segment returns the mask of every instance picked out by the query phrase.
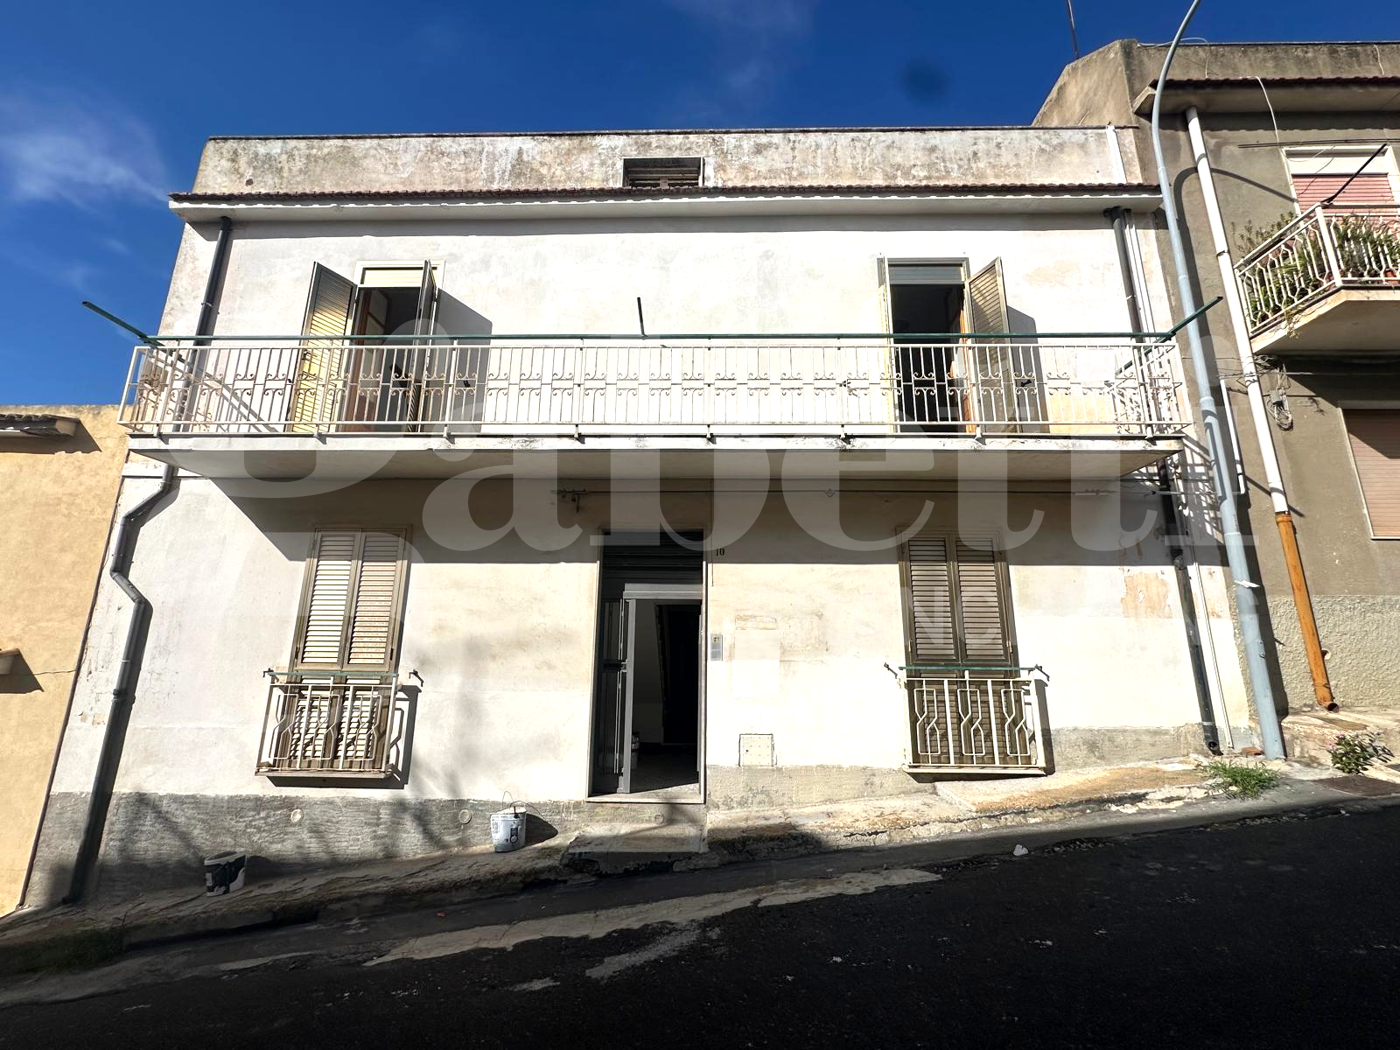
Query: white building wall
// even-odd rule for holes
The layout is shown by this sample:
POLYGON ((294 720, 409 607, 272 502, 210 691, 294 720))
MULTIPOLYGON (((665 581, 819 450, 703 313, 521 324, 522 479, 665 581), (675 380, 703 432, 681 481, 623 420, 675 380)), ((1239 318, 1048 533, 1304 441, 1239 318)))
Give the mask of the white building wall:
MULTIPOLYGON (((636 297, 642 297, 649 333, 884 332, 877 279, 877 257, 967 259, 972 273, 1000 255, 1003 260, 1013 324, 1028 331, 1124 331, 1129 328, 1111 230, 1101 214, 1008 214, 997 216, 948 215, 587 219, 510 222, 335 222, 235 224, 216 330, 221 334, 296 335, 301 329, 313 262, 321 263, 352 279, 358 262, 441 260, 439 323, 443 332, 516 334, 637 332, 636 297)), ((192 333, 212 250, 207 236, 192 232, 183 242, 161 331, 170 334, 192 333)))
MULTIPOLYGON (((588 495, 577 514, 580 536, 562 551, 536 552, 514 534, 479 551, 455 551, 434 542, 420 515, 432 483, 376 480, 313 499, 231 499, 211 480, 186 477, 173 500, 144 526, 131 577, 153 603, 150 637, 117 782, 117 792, 240 795, 306 793, 306 786, 273 783, 254 773, 267 693, 266 668, 286 668, 311 528, 318 524, 412 525, 414 532, 399 670, 405 686, 421 675, 405 796, 442 799, 578 800, 587 796, 600 528, 637 521, 636 497, 588 495)), ((781 496, 773 496, 748 534, 707 557, 707 633, 723 638, 723 659, 706 663, 707 762, 712 768, 737 765, 739 733, 772 733, 778 765, 896 768, 906 760, 907 719, 900 692, 885 665, 903 663, 904 645, 898 550, 837 550, 796 526, 781 496)), ((1106 542, 1117 538, 1117 499, 1109 496, 1013 496, 1009 511, 1017 520, 1039 507, 1046 518, 1037 536, 1008 552, 1015 624, 1022 662, 1046 666, 1051 735, 1087 727, 1179 727, 1196 720, 1197 711, 1176 587, 1158 536, 1127 549, 1086 556, 1071 537, 1070 513, 1079 516, 1081 533, 1106 542)), ((86 792, 106 717, 128 606, 110 582, 104 584, 54 791, 86 792)), ((841 499, 843 528, 864 540, 889 540, 933 498, 936 524, 958 524, 958 504, 952 497, 850 492, 841 499)), ((707 524, 708 497, 676 494, 662 501, 667 518, 681 527, 707 524)), ((502 508, 511 498, 504 484, 483 484, 482 505, 502 508)), ((335 786, 334 793, 374 798, 383 789, 335 786)), ((791 493, 789 499, 831 500, 826 495, 791 493)))

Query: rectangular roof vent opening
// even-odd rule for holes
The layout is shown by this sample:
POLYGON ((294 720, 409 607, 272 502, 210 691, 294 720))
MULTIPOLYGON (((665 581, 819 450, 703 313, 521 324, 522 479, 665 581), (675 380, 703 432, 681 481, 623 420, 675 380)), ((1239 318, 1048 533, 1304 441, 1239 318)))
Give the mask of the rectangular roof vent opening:
POLYGON ((702 157, 685 158, 625 158, 623 164, 623 186, 631 188, 657 188, 662 189, 700 186, 703 167, 702 157))

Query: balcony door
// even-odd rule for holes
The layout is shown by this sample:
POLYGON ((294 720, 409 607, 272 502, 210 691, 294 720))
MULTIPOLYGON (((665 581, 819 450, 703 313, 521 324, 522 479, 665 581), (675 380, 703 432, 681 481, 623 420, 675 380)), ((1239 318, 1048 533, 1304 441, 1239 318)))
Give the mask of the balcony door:
POLYGON ((299 431, 397 431, 415 429, 425 407, 424 388, 431 351, 424 338, 395 342, 394 336, 427 336, 434 330, 438 292, 432 262, 413 264, 363 265, 356 283, 318 263, 314 265, 290 410, 291 429, 299 431))

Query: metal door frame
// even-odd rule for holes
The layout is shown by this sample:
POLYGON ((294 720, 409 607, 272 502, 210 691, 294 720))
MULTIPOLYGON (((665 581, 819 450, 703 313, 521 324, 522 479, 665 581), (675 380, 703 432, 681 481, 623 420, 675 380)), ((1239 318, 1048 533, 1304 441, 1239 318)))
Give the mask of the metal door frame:
MULTIPOLYGON (((704 804, 707 798, 706 751, 707 683, 709 658, 708 645, 708 580, 711 552, 706 548, 700 552, 699 582, 693 584, 624 582, 622 600, 626 603, 630 619, 629 636, 629 654, 634 641, 635 601, 647 599, 680 603, 698 602, 700 609, 697 644, 698 703, 696 752, 699 792, 697 799, 666 800, 674 804, 704 804)), ((597 725, 596 710, 603 622, 605 611, 603 557, 600 546, 594 637, 592 641, 593 659, 590 678, 588 747, 586 752, 585 799, 592 801, 654 803, 654 799, 644 797, 633 799, 610 794, 597 794, 593 791, 597 725)), ((632 682, 629 674, 626 700, 627 741, 629 750, 632 714, 632 682)), ((596 537, 626 533, 655 533, 653 529, 603 529, 596 537)), ((676 532, 706 532, 703 527, 673 527, 676 532)))

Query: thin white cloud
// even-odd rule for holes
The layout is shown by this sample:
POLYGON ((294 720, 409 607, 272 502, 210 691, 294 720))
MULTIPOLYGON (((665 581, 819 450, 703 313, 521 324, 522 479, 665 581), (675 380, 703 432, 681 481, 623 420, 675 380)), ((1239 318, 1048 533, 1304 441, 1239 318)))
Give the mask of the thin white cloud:
POLYGON ((793 35, 805 33, 811 29, 815 0, 666 0, 671 6, 697 20, 725 30, 793 35))
POLYGON ((89 209, 112 201, 162 201, 166 172, 154 134, 145 122, 112 101, 92 98, 70 89, 21 84, 0 89, 0 193, 13 203, 62 202, 89 209))
POLYGON ((793 64, 796 45, 812 33, 817 0, 665 0, 673 8, 716 36, 720 44, 713 74, 698 83, 688 83, 679 100, 685 118, 700 123, 729 123, 748 118, 765 104, 793 64))
POLYGON ((101 273, 99 267, 83 261, 56 257, 37 245, 6 241, 0 243, 0 261, 8 263, 17 270, 29 272, 45 280, 87 296, 92 294, 98 286, 101 273))

